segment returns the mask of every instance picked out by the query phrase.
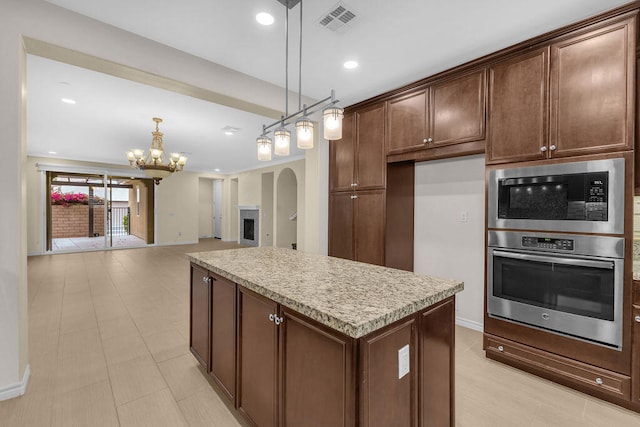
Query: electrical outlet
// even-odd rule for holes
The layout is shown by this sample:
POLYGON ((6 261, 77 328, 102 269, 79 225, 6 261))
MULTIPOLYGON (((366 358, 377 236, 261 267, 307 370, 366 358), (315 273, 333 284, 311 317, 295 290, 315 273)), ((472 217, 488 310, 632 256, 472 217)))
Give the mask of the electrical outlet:
POLYGON ((466 211, 461 211, 460 214, 460 222, 467 222, 468 220, 468 212, 466 211))
POLYGON ((180 230, 178 233, 179 238, 181 235, 182 237, 182 233, 180 230))
POLYGON ((398 379, 402 378, 409 373, 410 369, 410 356, 409 345, 405 345, 405 346, 398 350, 398 379))

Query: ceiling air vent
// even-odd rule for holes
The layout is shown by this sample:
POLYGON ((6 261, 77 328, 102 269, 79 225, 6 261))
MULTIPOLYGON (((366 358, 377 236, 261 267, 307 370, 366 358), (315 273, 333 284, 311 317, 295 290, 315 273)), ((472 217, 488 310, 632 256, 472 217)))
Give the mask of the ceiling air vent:
POLYGON ((331 9, 321 16, 318 22, 321 26, 335 32, 339 32, 341 33, 347 31, 357 16, 356 12, 350 7, 343 2, 339 2, 338 4, 334 5, 331 9))

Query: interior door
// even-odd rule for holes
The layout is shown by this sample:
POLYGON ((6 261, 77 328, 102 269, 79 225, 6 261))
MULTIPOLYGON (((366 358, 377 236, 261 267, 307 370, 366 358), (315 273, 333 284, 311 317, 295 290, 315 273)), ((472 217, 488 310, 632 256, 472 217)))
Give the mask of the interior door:
POLYGON ((214 238, 221 239, 222 223, 222 180, 214 180, 213 199, 214 197, 214 238))

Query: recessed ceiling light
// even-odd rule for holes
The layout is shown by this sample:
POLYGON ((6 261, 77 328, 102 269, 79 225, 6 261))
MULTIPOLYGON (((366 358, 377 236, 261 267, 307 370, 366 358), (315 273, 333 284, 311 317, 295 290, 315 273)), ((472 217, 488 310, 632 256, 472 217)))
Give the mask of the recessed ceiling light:
POLYGON ((347 69, 354 69, 358 67, 358 62, 354 60, 349 60, 345 62, 344 62, 343 66, 347 69))
POLYGON ((54 155, 58 153, 54 151, 48 151, 48 154, 54 155))
POLYGON ((76 104, 76 101, 72 99, 68 98, 63 98, 60 100, 64 103, 69 104, 76 104))
POLYGON ((225 131, 224 133, 225 135, 230 136, 234 135, 235 134, 231 131, 225 131))
POLYGON ((228 136, 232 136, 236 134, 240 129, 232 126, 228 126, 223 127, 222 130, 224 134, 228 136))
POLYGON ((214 170, 215 172, 219 172, 222 171, 218 168, 215 168, 214 170))
POLYGON ((274 17, 270 14, 265 12, 261 12, 256 15, 256 21, 261 24, 266 26, 271 25, 274 23, 274 17))

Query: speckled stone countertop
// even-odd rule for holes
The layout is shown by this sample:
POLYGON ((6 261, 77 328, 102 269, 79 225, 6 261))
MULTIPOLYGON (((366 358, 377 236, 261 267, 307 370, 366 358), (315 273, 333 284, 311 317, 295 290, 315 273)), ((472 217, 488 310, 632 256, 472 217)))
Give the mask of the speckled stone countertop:
POLYGON ((633 280, 637 280, 640 281, 640 241, 638 240, 634 240, 633 245, 633 280))
POLYGON ((462 282, 413 273, 379 266, 281 248, 265 247, 202 252, 186 254, 190 261, 220 275, 323 324, 354 338, 358 338, 445 299, 464 289, 462 282))

